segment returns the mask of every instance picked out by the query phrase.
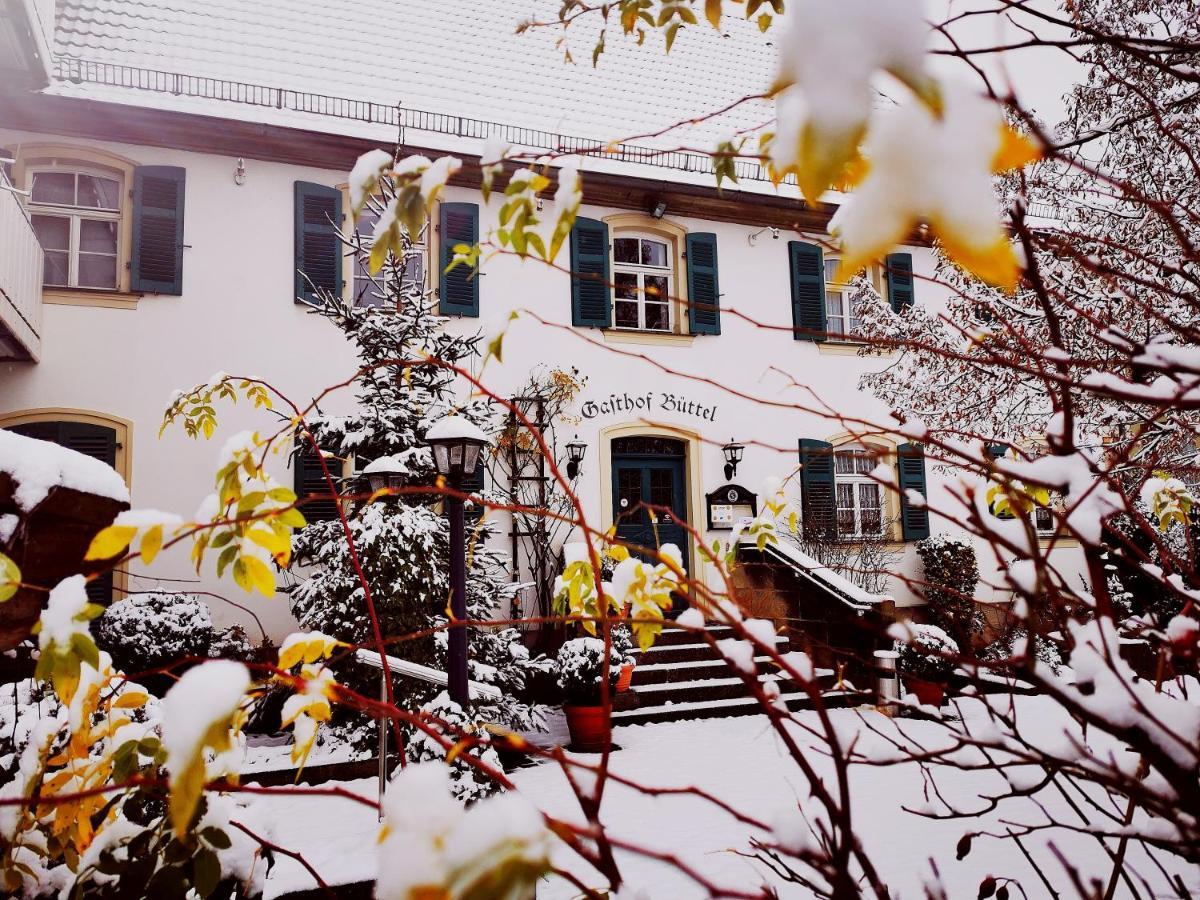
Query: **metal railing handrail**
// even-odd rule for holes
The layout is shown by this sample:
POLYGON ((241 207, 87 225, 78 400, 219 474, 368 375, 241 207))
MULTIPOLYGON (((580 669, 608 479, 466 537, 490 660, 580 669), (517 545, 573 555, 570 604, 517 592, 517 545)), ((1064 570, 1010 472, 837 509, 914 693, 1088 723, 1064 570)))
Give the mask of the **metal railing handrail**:
MULTIPOLYGON (((620 161, 701 174, 714 174, 714 161, 708 154, 685 150, 671 150, 626 143, 611 144, 607 141, 432 111, 225 79, 57 55, 54 60, 55 78, 60 81, 95 84, 300 112, 367 123, 482 140, 496 136, 516 146, 566 153, 589 151, 590 155, 620 161)), ((737 178, 754 181, 770 181, 768 173, 756 160, 734 160, 737 178)))

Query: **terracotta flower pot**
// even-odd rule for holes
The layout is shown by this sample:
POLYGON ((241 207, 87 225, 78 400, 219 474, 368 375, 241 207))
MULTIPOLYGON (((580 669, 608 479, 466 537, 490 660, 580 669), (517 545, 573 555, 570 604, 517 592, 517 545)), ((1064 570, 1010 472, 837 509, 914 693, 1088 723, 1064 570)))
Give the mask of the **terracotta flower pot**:
POLYGON ((945 696, 945 686, 939 683, 916 678, 910 677, 906 679, 907 687, 918 699, 922 705, 941 706, 945 696))
POLYGON ((629 662, 622 665, 616 685, 616 692, 621 693, 628 691, 630 687, 635 666, 634 662, 629 662))
POLYGON ((573 749, 588 752, 600 752, 611 741, 611 722, 609 712, 604 706, 588 706, 566 705, 565 710, 573 749))

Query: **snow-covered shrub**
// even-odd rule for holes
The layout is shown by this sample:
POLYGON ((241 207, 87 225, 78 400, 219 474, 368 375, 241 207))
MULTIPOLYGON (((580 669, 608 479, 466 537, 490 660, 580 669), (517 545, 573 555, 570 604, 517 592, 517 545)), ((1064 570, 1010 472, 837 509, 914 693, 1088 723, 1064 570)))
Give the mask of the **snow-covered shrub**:
POLYGON ((906 622, 893 626, 890 633, 904 642, 901 648, 899 662, 901 675, 936 683, 946 683, 954 669, 952 658, 959 653, 959 645, 942 629, 934 625, 906 622))
POLYGON ((611 627, 610 639, 613 650, 620 655, 623 664, 633 663, 636 659, 633 642, 629 627, 622 622, 611 627))
MULTIPOLYGON (((584 706, 600 704, 601 699, 601 687, 603 675, 604 641, 598 638, 582 637, 564 642, 557 655, 557 671, 558 683, 565 695, 567 704, 584 706)), ((614 689, 623 658, 610 642, 609 669, 610 691, 614 689)))
POLYGON ((923 582, 922 591, 927 602, 924 613, 927 620, 950 635, 954 641, 968 652, 982 631, 984 623, 982 615, 974 601, 974 594, 979 581, 979 571, 974 547, 970 541, 945 534, 937 534, 917 542, 916 547, 923 564, 923 582))
POLYGON ((187 657, 248 659, 253 649, 239 625, 222 629, 214 625, 208 605, 201 599, 185 592, 156 591, 130 595, 112 604, 93 624, 93 632, 98 646, 110 654, 116 667, 128 673, 148 672, 187 657))
MULTIPOLYGON (((487 734, 478 718, 470 715, 444 691, 421 707, 421 712, 446 724, 444 735, 452 747, 466 735, 473 735, 486 742, 487 734)), ((464 762, 460 754, 450 765, 449 772, 453 793, 458 800, 465 802, 477 801, 497 791, 496 783, 473 766, 464 762)), ((421 729, 413 728, 406 737, 406 757, 410 763, 437 761, 444 762, 447 751, 438 741, 421 729)), ((482 744, 471 747, 471 755, 498 770, 503 768, 495 749, 482 744)))
POLYGON ((5 896, 43 897, 60 889, 64 895, 100 900, 135 897, 234 896, 240 881, 253 892, 261 890, 262 866, 255 867, 257 843, 230 823, 232 819, 253 823, 253 814, 233 795, 211 793, 199 798, 189 834, 179 838, 171 827, 160 784, 167 779, 166 754, 162 741, 163 703, 113 668, 108 654, 99 652, 95 665, 81 664, 79 684, 67 705, 43 682, 24 679, 0 693, 0 798, 8 800, 37 791, 44 804, 0 806, 0 888, 5 896), (76 795, 76 788, 104 782, 126 783, 136 776, 145 781, 123 791, 76 795))

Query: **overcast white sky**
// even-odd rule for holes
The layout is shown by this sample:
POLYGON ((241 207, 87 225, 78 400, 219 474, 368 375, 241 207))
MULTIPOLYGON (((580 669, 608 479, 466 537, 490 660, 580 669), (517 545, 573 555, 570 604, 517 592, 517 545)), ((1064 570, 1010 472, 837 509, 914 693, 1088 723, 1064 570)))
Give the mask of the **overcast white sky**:
MULTIPOLYGON (((1030 48, 976 59, 998 86, 1011 84, 1022 106, 1036 111, 1049 125, 1056 125, 1063 116, 1062 96, 1075 81, 1083 77, 1084 69, 1061 50, 1050 48, 1030 48)), ((956 41, 966 49, 1022 42, 1029 37, 1017 24, 1032 28, 1040 37, 1055 38, 1066 33, 1035 17, 1020 13, 979 15, 956 22, 952 32, 956 41)), ((943 21, 955 15, 974 10, 996 10, 1002 5, 994 0, 927 0, 931 20, 943 21)), ((1035 0, 1030 7, 1058 14, 1058 4, 1049 0, 1035 0)), ((962 77, 965 70, 960 60, 947 60, 946 64, 952 73, 962 77)))

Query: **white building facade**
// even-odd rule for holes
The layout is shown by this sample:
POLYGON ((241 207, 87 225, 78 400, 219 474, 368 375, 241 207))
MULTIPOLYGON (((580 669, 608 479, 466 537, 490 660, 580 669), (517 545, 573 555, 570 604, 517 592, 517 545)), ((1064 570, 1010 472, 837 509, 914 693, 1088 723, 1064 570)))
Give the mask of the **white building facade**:
MULTIPOLYGON (((750 37, 737 28, 691 72, 675 60, 615 61, 608 95, 603 71, 565 74, 596 89, 575 99, 614 106, 609 116, 573 108, 548 90, 544 108, 490 106, 485 88, 475 100, 490 116, 472 116, 468 85, 450 99, 427 88, 455 59, 395 69, 396 89, 425 97, 423 108, 384 102, 381 92, 357 101, 350 74, 337 99, 305 79, 297 48, 271 48, 265 12, 254 71, 237 69, 246 48, 220 49, 220 2, 177 18, 139 2, 112 3, 111 21, 81 21, 60 9, 50 86, 0 93, 0 143, 14 190, 0 194, 0 301, 8 302, 0 366, 0 424, 103 454, 128 481, 135 507, 190 514, 210 491, 221 439, 239 430, 276 427, 264 413, 241 404, 219 408, 220 429, 211 443, 158 427, 172 391, 204 382, 215 372, 258 376, 302 403, 353 373, 356 359, 339 332, 302 303, 304 279, 329 279, 353 303, 353 258, 329 262, 341 249, 327 214, 348 228, 347 171, 360 153, 401 140, 404 153, 453 154, 465 161, 431 222, 426 277, 453 329, 493 336, 507 328, 502 364, 490 359, 482 378, 499 396, 512 396, 536 370, 575 370, 587 380, 563 435, 587 447, 576 485, 588 521, 607 529, 640 501, 670 507, 711 545, 770 476, 782 477, 801 504, 824 503, 844 540, 881 532, 899 563, 887 589, 901 607, 917 601, 905 580, 921 577, 914 541, 929 533, 961 531, 936 511, 955 508, 946 492, 956 477, 923 460, 919 445, 885 428, 889 411, 858 386, 861 376, 891 359, 860 355, 850 292, 832 280, 837 258, 820 249, 833 206, 807 209, 787 185, 777 190, 750 165, 718 191, 704 152, 610 153, 583 165, 584 202, 574 236, 553 267, 500 254, 487 259, 465 290, 450 290, 439 269, 449 229, 467 228, 484 237, 495 228, 499 203, 481 198, 477 160, 484 138, 495 135, 544 152, 568 144, 562 120, 597 138, 636 134, 642 122, 617 100, 633 78, 690 90, 691 105, 665 100, 669 112, 719 107, 725 94, 758 90, 771 62, 748 54, 750 37), (932 513, 912 507, 868 477, 879 461, 890 465, 896 484, 926 494, 932 513), (174 34, 198 32, 212 45, 206 57, 165 59, 174 34), (735 475, 727 478, 725 444, 746 446, 735 475), (703 83, 718 72, 726 79, 710 99, 703 83), (745 51, 734 64, 720 56, 732 46, 745 51), (570 268, 600 276, 573 284, 570 268), (731 483, 744 489, 735 504, 727 497, 731 483), (117 25, 126 37, 99 40, 117 25)), ((224 595, 252 608, 276 636, 291 627, 286 598, 249 598, 207 570, 197 578, 183 552, 165 552, 148 572, 135 563, 114 580, 114 592, 164 586, 224 595)), ((895 309, 940 302, 931 249, 914 243, 870 273, 880 296, 895 309)), ((663 521, 661 532, 687 546, 691 572, 714 582, 694 539, 663 521)), ((506 35, 489 49, 498 69, 535 55, 506 35)), ((1001 563, 979 548, 984 582, 1002 584, 1001 563)), ((504 4, 469 4, 484 31, 504 4)), ((321 405, 330 413, 350 408, 353 392, 345 389, 321 405)), ((213 600, 216 617, 235 621, 245 614, 213 600)), ((281 482, 294 480, 283 458, 272 463, 281 482)), ((1004 601, 1007 592, 984 586, 980 599, 1004 601)), ((1072 549, 1064 546, 1060 564, 1070 570, 1072 549)))

